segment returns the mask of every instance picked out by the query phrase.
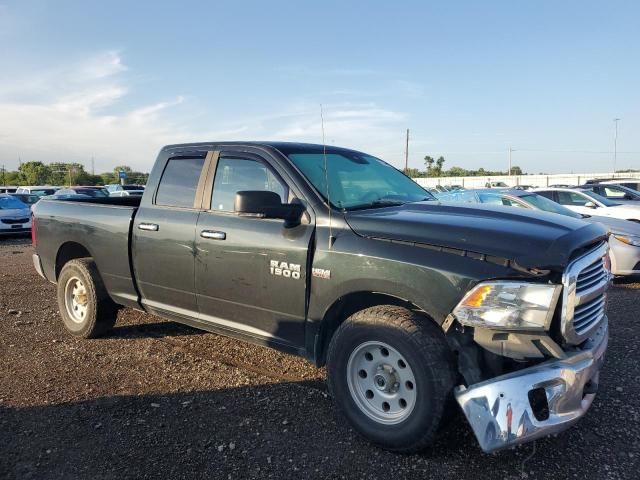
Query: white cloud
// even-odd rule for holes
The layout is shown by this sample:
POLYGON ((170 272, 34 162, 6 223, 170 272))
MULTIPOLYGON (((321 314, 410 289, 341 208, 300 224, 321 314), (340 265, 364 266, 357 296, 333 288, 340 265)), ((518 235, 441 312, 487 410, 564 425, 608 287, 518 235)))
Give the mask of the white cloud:
POLYGON ((163 144, 189 140, 191 136, 178 125, 173 125, 162 116, 163 111, 183 102, 184 98, 180 96, 116 114, 108 112, 108 108, 120 107, 130 91, 121 76, 127 69, 116 51, 100 53, 89 59, 27 76, 28 81, 15 80, 11 83, 0 84, 0 161, 14 168, 18 154, 23 160, 58 161, 78 161, 86 164, 95 155, 97 170, 109 170, 114 165, 123 163, 145 170, 150 169, 157 152, 163 144))
MULTIPOLYGON (((24 160, 55 161, 78 161, 89 167, 90 157, 95 157, 97 171, 109 170, 116 164, 127 164, 136 169, 149 171, 158 151, 165 144, 204 140, 263 139, 322 142, 322 132, 319 104, 307 100, 287 102, 279 112, 229 121, 229 116, 218 115, 214 118, 225 118, 225 124, 207 123, 206 112, 190 98, 179 95, 146 105, 125 108, 135 101, 135 93, 127 82, 128 70, 117 51, 106 51, 84 61, 58 66, 50 70, 28 74, 9 83, 0 83, 0 162, 11 168, 16 168, 18 155, 24 160)), ((407 119, 405 114, 387 109, 374 102, 355 103, 345 101, 324 104, 324 126, 327 143, 358 148, 399 163, 403 147, 403 134, 407 119)))

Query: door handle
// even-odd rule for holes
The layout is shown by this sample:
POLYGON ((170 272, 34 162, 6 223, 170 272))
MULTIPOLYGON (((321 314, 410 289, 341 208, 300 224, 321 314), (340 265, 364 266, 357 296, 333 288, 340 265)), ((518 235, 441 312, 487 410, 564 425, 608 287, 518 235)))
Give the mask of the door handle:
POLYGON ((159 229, 159 225, 155 224, 147 223, 141 223, 138 225, 138 229, 148 231, 158 231, 159 229))
POLYGON ((200 234, 201 237, 204 238, 218 240, 225 240, 226 238, 226 233, 221 231, 220 231, 203 230, 200 234))

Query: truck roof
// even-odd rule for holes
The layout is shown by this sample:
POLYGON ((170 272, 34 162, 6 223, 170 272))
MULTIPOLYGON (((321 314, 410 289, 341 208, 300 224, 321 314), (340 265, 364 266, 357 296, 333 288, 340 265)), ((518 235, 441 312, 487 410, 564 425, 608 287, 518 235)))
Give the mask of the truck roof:
POLYGON ((281 151, 284 153, 290 151, 303 150, 307 152, 321 152, 326 151, 336 152, 340 151, 353 152, 357 150, 331 145, 316 144, 297 142, 273 141, 212 141, 210 142, 204 142, 177 144, 167 145, 161 150, 169 150, 189 148, 195 148, 205 146, 219 146, 246 145, 260 147, 270 147, 281 151))

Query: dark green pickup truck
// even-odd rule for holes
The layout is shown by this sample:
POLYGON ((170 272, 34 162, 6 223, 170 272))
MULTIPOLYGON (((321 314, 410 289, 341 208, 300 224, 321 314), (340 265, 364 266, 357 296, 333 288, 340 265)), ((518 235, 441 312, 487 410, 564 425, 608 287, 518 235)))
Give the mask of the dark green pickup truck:
POLYGON ((35 208, 33 232, 35 247, 34 266, 42 276, 58 285, 58 300, 64 325, 71 334, 88 338, 106 333, 114 324, 118 308, 129 307, 204 329, 298 354, 327 369, 329 389, 341 411, 359 432, 375 443, 391 450, 407 452, 427 447, 457 400, 484 451, 493 451, 563 430, 584 415, 594 397, 607 343, 606 291, 609 281, 607 232, 596 225, 548 213, 441 203, 395 168, 367 154, 334 146, 268 142, 215 142, 167 146, 160 151, 143 197, 42 200, 35 208))

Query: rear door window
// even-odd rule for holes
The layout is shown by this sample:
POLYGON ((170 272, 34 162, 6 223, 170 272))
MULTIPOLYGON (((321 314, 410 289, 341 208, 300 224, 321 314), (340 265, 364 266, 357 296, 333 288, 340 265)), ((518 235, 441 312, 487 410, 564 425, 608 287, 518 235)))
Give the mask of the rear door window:
POLYGON ((169 206, 187 208, 193 208, 197 188, 201 172, 205 161, 205 157, 195 158, 179 158, 169 159, 165 168, 157 190, 155 205, 169 206))
POLYGON ((239 191, 269 191, 279 194, 282 203, 286 203, 288 199, 288 188, 274 173, 266 164, 256 160, 237 157, 221 157, 218 162, 212 193, 211 210, 234 212, 235 195, 239 191))

